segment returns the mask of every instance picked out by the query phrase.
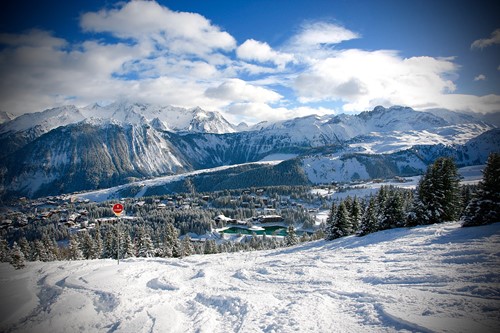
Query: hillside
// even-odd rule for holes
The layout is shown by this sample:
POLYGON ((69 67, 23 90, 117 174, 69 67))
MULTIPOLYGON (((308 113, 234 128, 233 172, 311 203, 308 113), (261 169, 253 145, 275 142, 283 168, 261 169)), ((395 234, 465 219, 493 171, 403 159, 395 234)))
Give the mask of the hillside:
POLYGON ((482 227, 460 228, 459 223, 453 222, 428 226, 388 230, 359 238, 352 236, 328 242, 322 240, 280 250, 196 256, 180 259, 127 259, 117 265, 116 261, 106 260, 41 263, 28 263, 26 269, 17 271, 7 264, 0 264, 1 293, 0 330, 7 332, 186 332, 391 332, 402 331, 425 332, 495 332, 500 324, 500 223, 482 227))

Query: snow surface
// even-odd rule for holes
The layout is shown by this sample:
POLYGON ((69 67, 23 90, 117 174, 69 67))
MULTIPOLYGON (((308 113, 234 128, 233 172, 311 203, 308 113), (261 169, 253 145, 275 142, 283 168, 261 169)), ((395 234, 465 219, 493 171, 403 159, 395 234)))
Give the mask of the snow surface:
POLYGON ((196 255, 181 259, 125 259, 118 264, 112 260, 100 260, 44 263, 28 263, 24 270, 15 270, 8 264, 0 264, 1 298, 0 331, 9 332, 239 332, 497 332, 500 325, 500 223, 482 227, 462 228, 458 222, 389 230, 362 237, 352 236, 329 242, 317 241, 279 250, 209 255, 196 255))

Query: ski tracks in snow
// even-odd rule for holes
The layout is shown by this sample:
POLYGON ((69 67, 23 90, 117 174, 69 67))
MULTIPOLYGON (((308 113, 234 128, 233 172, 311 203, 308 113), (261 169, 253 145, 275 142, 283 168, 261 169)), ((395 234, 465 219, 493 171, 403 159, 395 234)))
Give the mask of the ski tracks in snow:
MULTIPOLYGON (((500 323, 500 224, 478 228, 460 228, 458 222, 439 225, 385 231, 363 237, 348 237, 331 242, 319 241, 273 251, 248 252, 187 257, 183 259, 126 259, 118 265, 113 260, 102 260, 50 263, 29 263, 27 270, 33 275, 28 281, 28 290, 33 290, 38 303, 18 317, 9 317, 9 325, 0 327, 5 332, 215 332, 372 332, 427 332, 436 331, 459 332, 494 332, 500 323)), ((27 271, 14 271, 8 266, 0 266, 1 271, 10 270, 10 281, 25 280, 27 271)))

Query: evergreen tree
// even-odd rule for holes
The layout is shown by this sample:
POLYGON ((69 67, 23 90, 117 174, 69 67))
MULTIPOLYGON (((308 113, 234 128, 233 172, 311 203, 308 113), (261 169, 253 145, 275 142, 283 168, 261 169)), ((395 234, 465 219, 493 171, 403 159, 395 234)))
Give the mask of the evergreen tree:
POLYGON ((103 254, 103 247, 104 247, 101 235, 101 232, 100 227, 97 227, 94 231, 94 253, 97 259, 102 258, 103 254))
POLYGON ((69 242, 68 255, 68 259, 71 260, 80 260, 84 258, 82 252, 80 248, 80 244, 77 237, 75 235, 71 235, 70 238, 69 242))
POLYGON ((405 213, 403 209, 403 200, 401 194, 393 189, 388 192, 384 207, 381 207, 381 212, 379 215, 379 230, 384 230, 399 227, 405 226, 406 222, 405 213))
POLYGON ((210 240, 206 240, 204 244, 204 248, 203 253, 206 254, 213 254, 217 253, 217 246, 215 240, 211 239, 210 240))
POLYGON ((19 240, 19 246, 25 258, 25 260, 30 261, 34 260, 32 259, 33 257, 32 248, 30 244, 25 237, 21 237, 19 240))
POLYGON ((458 172, 452 158, 437 158, 433 165, 429 166, 425 175, 423 175, 416 189, 417 194, 413 203, 415 218, 412 224, 429 224, 458 219, 461 208, 461 198, 458 172))
POLYGON ((127 258, 134 257, 136 252, 130 233, 126 232, 123 238, 123 245, 121 251, 121 257, 123 258, 127 258))
POLYGON ((335 202, 333 202, 328 213, 325 225, 325 239, 328 240, 332 240, 336 238, 333 235, 333 230, 331 230, 335 227, 334 222, 335 217, 337 209, 335 202))
POLYGON ((0 239, 0 262, 10 262, 10 250, 8 244, 8 243, 4 238, 0 239))
POLYGON ((327 240, 331 240, 349 235, 351 232, 351 223, 349 213, 344 203, 345 202, 341 202, 338 207, 333 218, 331 218, 331 224, 327 226, 327 240))
POLYGON ((189 256, 195 253, 195 250, 190 237, 188 234, 186 234, 183 239, 181 243, 182 249, 184 256, 189 256))
POLYGON ((355 196, 351 203, 350 207, 349 212, 351 219, 351 224, 352 232, 355 232, 354 233, 358 231, 362 216, 362 212, 361 205, 359 201, 356 196, 355 196))
POLYGON ((299 244, 299 240, 296 233, 295 229, 293 225, 289 225, 287 229, 287 234, 285 238, 285 246, 293 246, 299 244))
POLYGON ((35 261, 48 261, 48 255, 45 247, 42 241, 40 240, 35 240, 34 242, 33 251, 33 255, 32 260, 35 261))
POLYGON ((164 243, 164 247, 168 250, 166 251, 171 251, 171 256, 174 257, 181 257, 183 256, 181 244, 179 238, 179 233, 172 223, 167 223, 165 230, 164 243))
POLYGON ((83 258, 88 259, 96 259, 97 257, 96 253, 95 252, 95 246, 94 242, 92 238, 88 232, 82 232, 81 234, 80 232, 80 237, 79 241, 83 257, 83 258))
POLYGON ((141 226, 138 231, 138 233, 136 239, 136 245, 135 245, 138 257, 152 257, 154 253, 154 249, 152 240, 150 235, 143 226, 141 226))
POLYGON ((111 258, 116 259, 117 257, 116 238, 116 234, 117 233, 113 232, 114 227, 110 225, 108 225, 104 234, 103 247, 103 253, 102 257, 105 258, 111 258))
POLYGON ((489 157, 485 168, 483 172, 483 178, 478 184, 476 192, 468 206, 467 206, 462 219, 464 227, 483 225, 498 222, 500 222, 500 153, 492 153, 489 157))
POLYGON ((361 220, 358 235, 362 236, 378 231, 378 222, 377 213, 378 209, 377 204, 378 200, 374 197, 370 197, 367 208, 366 208, 361 220))
POLYGON ((16 242, 14 242, 10 253, 10 262, 15 269, 21 269, 25 267, 25 259, 24 255, 19 246, 16 242))

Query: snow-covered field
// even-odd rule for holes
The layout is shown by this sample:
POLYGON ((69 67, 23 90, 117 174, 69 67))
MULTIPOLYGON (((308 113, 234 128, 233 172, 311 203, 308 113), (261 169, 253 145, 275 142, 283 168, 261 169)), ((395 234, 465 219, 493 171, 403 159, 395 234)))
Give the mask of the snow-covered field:
POLYGON ((436 225, 390 230, 362 237, 349 237, 330 242, 318 241, 273 251, 191 256, 184 259, 130 259, 120 262, 105 260, 41 263, 29 263, 26 269, 17 271, 7 264, 0 265, 1 299, 0 332, 13 332, 264 332, 497 332, 500 325, 500 223, 481 227, 461 228, 457 222, 436 225))

